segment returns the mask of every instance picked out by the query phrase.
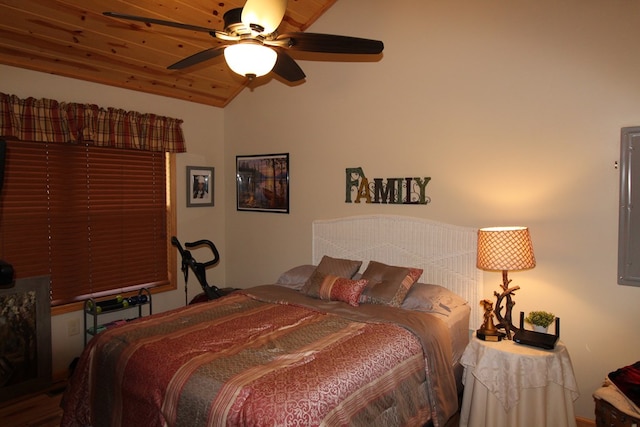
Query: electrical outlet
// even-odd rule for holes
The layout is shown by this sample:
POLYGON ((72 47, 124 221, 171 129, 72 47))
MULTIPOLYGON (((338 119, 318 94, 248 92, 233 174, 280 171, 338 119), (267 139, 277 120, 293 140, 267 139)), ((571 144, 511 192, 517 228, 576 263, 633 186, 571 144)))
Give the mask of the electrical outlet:
POLYGON ((70 319, 67 324, 67 328, 68 336, 72 336, 76 335, 80 333, 80 323, 78 319, 70 319))

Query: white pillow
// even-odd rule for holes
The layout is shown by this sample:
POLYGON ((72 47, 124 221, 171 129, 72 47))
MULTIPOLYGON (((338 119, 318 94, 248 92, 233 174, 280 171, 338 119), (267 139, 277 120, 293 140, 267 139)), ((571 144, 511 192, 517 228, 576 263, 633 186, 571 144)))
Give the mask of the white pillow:
POLYGON ((456 307, 467 304, 466 300, 444 287, 437 285, 421 283, 416 283, 411 288, 400 308, 411 310, 437 313, 448 316, 456 307))

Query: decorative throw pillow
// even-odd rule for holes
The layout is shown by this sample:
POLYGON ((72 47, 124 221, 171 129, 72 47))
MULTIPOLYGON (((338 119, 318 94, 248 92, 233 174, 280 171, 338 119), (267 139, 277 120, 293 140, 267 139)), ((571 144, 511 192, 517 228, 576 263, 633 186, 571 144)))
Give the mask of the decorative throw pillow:
POLYGON ((468 304, 464 299, 448 289, 438 285, 420 283, 416 283, 410 290, 401 306, 404 309, 427 312, 433 312, 448 316, 454 309, 462 305, 468 304))
POLYGON ((362 279, 367 279, 369 283, 363 292, 360 299, 360 303, 367 303, 388 305, 396 307, 400 307, 411 287, 419 278, 424 270, 421 269, 395 266, 391 266, 375 261, 370 261, 366 269, 362 275, 362 279))
POLYGON ((291 268, 280 275, 276 282, 276 284, 293 289, 298 290, 302 289, 302 288, 313 272, 315 271, 316 265, 306 264, 291 268))
POLYGON ((350 279, 356 274, 362 265, 362 261, 349 260, 347 259, 333 258, 325 255, 321 260, 316 269, 316 270, 320 272, 350 279))
POLYGON ((302 292, 314 298, 318 298, 324 300, 340 301, 345 302, 353 306, 358 306, 359 302, 360 296, 368 281, 363 279, 358 280, 354 280, 329 274, 322 273, 316 269, 305 285, 302 292))

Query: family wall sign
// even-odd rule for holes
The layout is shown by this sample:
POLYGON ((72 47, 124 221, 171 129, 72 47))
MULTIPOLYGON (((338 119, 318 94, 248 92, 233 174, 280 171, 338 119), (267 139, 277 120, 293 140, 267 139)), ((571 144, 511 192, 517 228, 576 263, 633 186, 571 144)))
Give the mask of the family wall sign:
POLYGON ((428 177, 421 178, 417 177, 373 178, 372 182, 366 177, 362 167, 356 167, 354 168, 346 168, 346 203, 361 203, 362 199, 366 203, 391 204, 430 204, 431 198, 426 195, 426 187, 432 178, 428 177))

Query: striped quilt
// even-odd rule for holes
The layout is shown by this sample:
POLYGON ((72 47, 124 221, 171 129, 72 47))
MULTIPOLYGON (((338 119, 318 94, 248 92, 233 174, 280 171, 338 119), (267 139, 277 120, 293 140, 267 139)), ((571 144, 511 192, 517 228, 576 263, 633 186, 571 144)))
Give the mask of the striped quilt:
POLYGON ((422 425, 431 419, 438 427, 457 409, 457 399, 451 364, 451 351, 446 328, 443 323, 429 315, 385 306, 362 305, 354 308, 338 302, 315 300, 283 287, 268 285, 238 292, 214 301, 192 305, 176 310, 147 317, 110 329, 94 337, 82 354, 63 400, 64 415, 62 426, 359 426, 387 426, 422 425))

